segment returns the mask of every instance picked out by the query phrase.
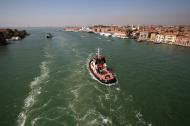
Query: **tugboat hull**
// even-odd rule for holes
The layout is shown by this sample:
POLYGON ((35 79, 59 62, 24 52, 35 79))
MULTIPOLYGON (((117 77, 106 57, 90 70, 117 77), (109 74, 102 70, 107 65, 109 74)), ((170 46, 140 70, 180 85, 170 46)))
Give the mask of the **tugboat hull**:
POLYGON ((53 37, 52 34, 48 33, 47 33, 46 37, 47 39, 51 39, 53 37))
MULTIPOLYGON (((91 64, 93 61, 92 59, 89 63, 89 69, 93 76, 99 81, 103 84, 108 86, 115 85, 115 84, 117 81, 114 75, 113 74, 113 78, 108 80, 109 79, 103 79, 98 76, 98 73, 95 72, 91 66, 91 64)), ((99 73, 99 75, 100 75, 100 74, 99 73)))

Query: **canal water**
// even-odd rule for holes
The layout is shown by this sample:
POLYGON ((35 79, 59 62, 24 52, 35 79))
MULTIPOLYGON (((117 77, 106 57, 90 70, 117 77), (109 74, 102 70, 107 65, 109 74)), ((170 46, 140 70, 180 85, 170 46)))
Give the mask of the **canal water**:
POLYGON ((190 108, 190 48, 159 44, 156 45, 148 42, 140 43, 130 39, 122 39, 99 36, 95 34, 68 32, 61 31, 60 28, 29 28, 25 30, 32 34, 21 41, 17 41, 9 45, 0 47, 0 125, 3 126, 180 126, 189 126, 190 108), (105 56, 107 60, 108 66, 111 66, 117 75, 118 81, 118 85, 114 87, 107 87, 102 85, 94 79, 89 73, 87 65, 89 59, 95 52, 97 48, 100 48, 101 54, 105 56), (53 34, 53 39, 45 39, 46 31, 53 34))

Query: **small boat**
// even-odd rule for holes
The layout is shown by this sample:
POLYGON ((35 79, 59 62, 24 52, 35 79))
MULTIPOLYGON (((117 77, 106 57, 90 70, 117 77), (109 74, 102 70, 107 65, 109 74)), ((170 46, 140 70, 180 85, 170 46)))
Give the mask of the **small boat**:
POLYGON ((113 35, 111 33, 107 33, 101 32, 102 33, 98 33, 102 36, 111 37, 113 35))
POLYGON ((108 86, 115 85, 117 81, 115 73, 109 68, 107 66, 106 62, 105 57, 104 57, 99 54, 99 48, 98 51, 96 55, 94 55, 96 56, 92 58, 89 63, 89 69, 93 76, 97 79, 103 84, 108 86))
POLYGON ((54 36, 50 33, 47 33, 46 38, 50 39, 51 38, 54 36))
POLYGON ((154 44, 161 44, 161 42, 154 42, 154 44))
POLYGON ((141 39, 137 39, 137 42, 143 42, 143 40, 141 39))

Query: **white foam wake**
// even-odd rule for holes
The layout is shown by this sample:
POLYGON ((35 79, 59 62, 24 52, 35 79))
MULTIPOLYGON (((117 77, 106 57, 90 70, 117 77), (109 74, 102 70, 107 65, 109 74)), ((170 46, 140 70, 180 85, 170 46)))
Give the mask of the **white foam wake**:
POLYGON ((49 78, 49 73, 48 62, 44 61, 43 61, 40 66, 40 68, 41 72, 39 76, 35 78, 34 79, 30 84, 30 86, 31 92, 30 90, 29 94, 24 101, 24 104, 23 111, 19 114, 17 122, 18 122, 18 126, 24 126, 26 122, 27 118, 28 115, 31 108, 37 100, 37 96, 41 93, 41 86, 39 86, 49 78))

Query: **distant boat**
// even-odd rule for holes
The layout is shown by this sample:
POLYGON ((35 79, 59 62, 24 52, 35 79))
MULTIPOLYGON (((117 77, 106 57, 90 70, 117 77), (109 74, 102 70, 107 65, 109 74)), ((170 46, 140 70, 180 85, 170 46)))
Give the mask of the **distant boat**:
POLYGON ((86 31, 89 33, 95 33, 92 31, 86 31))
POLYGON ((47 33, 46 38, 50 39, 51 38, 54 36, 50 33, 47 33))
POLYGON ((99 34, 103 36, 109 37, 113 36, 111 35, 113 34, 109 33, 100 32, 99 34))
POLYGON ((154 44, 161 44, 161 42, 154 42, 154 44))
POLYGON ((143 40, 141 39, 137 39, 137 42, 143 42, 143 40))

